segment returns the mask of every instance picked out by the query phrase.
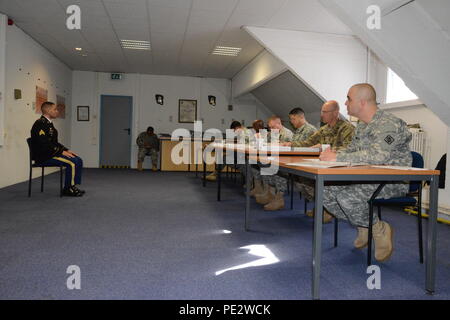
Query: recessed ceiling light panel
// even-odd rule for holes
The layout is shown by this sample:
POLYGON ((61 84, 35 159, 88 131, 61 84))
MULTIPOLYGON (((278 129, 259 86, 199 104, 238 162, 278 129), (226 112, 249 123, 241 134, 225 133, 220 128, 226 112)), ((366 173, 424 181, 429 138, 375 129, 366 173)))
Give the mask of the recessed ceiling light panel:
POLYGON ((241 48, 234 47, 216 46, 212 53, 212 54, 216 55, 233 56, 237 56, 240 52, 243 49, 241 48))
POLYGON ((126 49, 143 50, 149 50, 151 49, 149 41, 135 40, 121 40, 121 44, 122 48, 126 49))

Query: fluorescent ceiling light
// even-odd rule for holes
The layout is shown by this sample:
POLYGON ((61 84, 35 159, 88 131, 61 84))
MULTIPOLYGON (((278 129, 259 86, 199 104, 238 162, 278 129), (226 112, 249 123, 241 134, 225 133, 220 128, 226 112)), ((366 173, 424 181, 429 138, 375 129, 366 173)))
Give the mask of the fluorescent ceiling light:
POLYGON ((76 47, 75 50, 78 51, 82 51, 82 48, 78 47, 76 47))
POLYGON ((150 43, 149 41, 133 40, 121 40, 121 44, 122 48, 128 49, 141 50, 150 50, 150 43))
POLYGON ((233 56, 237 56, 240 52, 243 49, 241 48, 234 47, 216 46, 212 53, 212 54, 216 55, 233 56))

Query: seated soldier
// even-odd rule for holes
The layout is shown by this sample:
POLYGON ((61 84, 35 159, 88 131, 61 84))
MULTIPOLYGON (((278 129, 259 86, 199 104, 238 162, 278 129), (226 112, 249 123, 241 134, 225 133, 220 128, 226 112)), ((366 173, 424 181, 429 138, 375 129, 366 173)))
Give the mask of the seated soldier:
MULTIPOLYGON (((354 126, 349 121, 340 119, 339 116, 339 106, 338 102, 332 100, 324 103, 321 110, 321 122, 325 124, 314 134, 305 140, 292 143, 292 147, 319 147, 323 144, 328 144, 333 150, 337 151, 347 146, 351 142, 354 132, 354 126)), ((295 183, 296 186, 307 200, 312 201, 314 197, 314 180, 298 177, 295 183)), ((324 222, 327 223, 331 221, 332 216, 325 211, 324 212, 324 222)), ((309 210, 305 213, 309 216, 313 216, 313 210, 309 210)))
MULTIPOLYGON (((268 139, 268 143, 276 144, 278 143, 291 142, 293 135, 292 131, 285 127, 283 125, 280 117, 274 115, 270 117, 267 121, 268 126, 270 129, 270 133, 267 135, 268 139), (275 141, 271 141, 271 137, 277 140, 275 141)), ((255 196, 258 194, 263 194, 268 187, 266 177, 261 175, 259 166, 252 167, 253 179, 253 184, 254 188, 251 190, 250 195, 255 196)))
MULTIPOLYGON (((347 147, 336 152, 328 149, 321 153, 320 159, 324 161, 341 161, 360 162, 381 165, 412 166, 412 157, 409 144, 411 140, 411 135, 406 123, 402 120, 378 108, 376 101, 376 92, 370 84, 364 83, 352 86, 348 92, 346 103, 349 115, 357 117, 359 121, 355 131, 354 137, 347 147)), ((323 197, 324 208, 337 218, 347 220, 358 229, 358 235, 354 242, 354 246, 359 249, 363 248, 368 245, 369 206, 368 201, 380 184, 350 184, 325 186, 323 197)), ((393 229, 387 222, 379 220, 376 213, 373 218, 373 238, 375 246, 375 259, 382 262, 390 258, 393 252, 393 229)), ((405 183, 386 184, 377 197, 381 198, 404 197, 408 191, 409 185, 405 183)))
MULTIPOLYGON (((270 187, 265 189, 264 193, 255 195, 256 202, 260 204, 264 205, 264 210, 270 211, 274 211, 283 209, 285 205, 284 200, 284 194, 287 190, 287 179, 279 175, 272 175, 265 178, 270 187)), ((296 142, 305 140, 317 131, 316 128, 307 122, 305 116, 303 109, 299 108, 293 108, 289 114, 289 118, 292 125, 296 130, 292 138, 292 141, 283 143, 283 145, 290 145, 296 142)))
POLYGON ((152 171, 157 171, 158 158, 159 144, 159 140, 157 136, 154 132, 154 127, 148 127, 146 132, 143 132, 137 137, 136 142, 139 147, 138 156, 138 166, 137 170, 142 172, 143 168, 143 163, 146 156, 150 156, 152 163, 152 171))
POLYGON ((81 184, 82 168, 83 164, 82 159, 73 152, 58 142, 58 133, 56 129, 53 125, 52 120, 58 118, 58 110, 56 105, 51 102, 44 102, 41 106, 42 115, 33 125, 31 131, 31 151, 36 164, 47 166, 55 166, 64 165, 66 168, 63 195, 68 196, 80 197, 86 192, 76 186, 81 184))
MULTIPOLYGON (((250 143, 250 139, 252 136, 252 132, 244 126, 238 121, 233 121, 230 126, 230 130, 231 128, 237 136, 237 142, 239 143, 243 143, 247 144, 250 143)), ((216 181, 217 172, 213 170, 213 172, 206 176, 206 180, 211 181, 216 181)), ((240 170, 245 171, 245 165, 237 165, 237 166, 240 170)))

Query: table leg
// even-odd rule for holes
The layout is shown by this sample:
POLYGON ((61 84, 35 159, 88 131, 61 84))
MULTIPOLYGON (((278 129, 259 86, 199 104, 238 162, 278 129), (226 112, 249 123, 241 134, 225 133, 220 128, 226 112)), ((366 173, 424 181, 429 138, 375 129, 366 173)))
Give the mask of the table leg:
POLYGON ((250 174, 250 167, 249 160, 247 155, 245 155, 245 167, 246 173, 245 177, 246 181, 245 180, 246 188, 246 197, 245 216, 245 231, 248 231, 248 223, 250 211, 250 182, 248 178, 250 174))
POLYGON ((430 207, 428 227, 427 241, 426 264, 426 293, 433 294, 435 290, 436 249, 437 229, 438 202, 438 176, 433 176, 430 181, 430 207))
POLYGON ((202 152, 202 157, 203 173, 203 187, 207 186, 206 185, 206 164, 204 159, 204 155, 203 153, 205 152, 202 152))
POLYGON ((289 174, 290 180, 290 193, 291 191, 290 198, 291 210, 293 210, 293 206, 294 190, 294 179, 292 174, 289 174))
POLYGON ((315 206, 314 227, 313 240, 312 275, 312 296, 314 300, 320 299, 320 278, 321 258, 322 236, 322 226, 323 204, 323 197, 324 181, 322 176, 318 175, 315 182, 315 206))
POLYGON ((217 201, 221 201, 221 176, 222 166, 221 164, 217 164, 216 166, 217 178, 217 201))

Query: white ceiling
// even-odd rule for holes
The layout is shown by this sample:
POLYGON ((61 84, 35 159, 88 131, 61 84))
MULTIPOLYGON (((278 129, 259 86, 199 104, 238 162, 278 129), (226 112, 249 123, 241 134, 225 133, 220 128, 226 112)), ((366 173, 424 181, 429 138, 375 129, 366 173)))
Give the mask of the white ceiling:
POLYGON ((295 30, 348 34, 352 32, 316 0, 0 0, 0 11, 12 18, 17 25, 71 68, 78 70, 196 76, 224 78, 231 78, 264 49, 241 28, 245 25, 295 30), (67 30, 66 25, 66 7, 74 4, 81 7, 81 30, 67 30), (121 49, 120 39, 146 40, 151 42, 151 51, 121 49), (235 47, 241 47, 243 51, 236 57, 210 55, 216 45, 235 47), (74 51, 75 46, 83 48, 82 52, 74 51))

